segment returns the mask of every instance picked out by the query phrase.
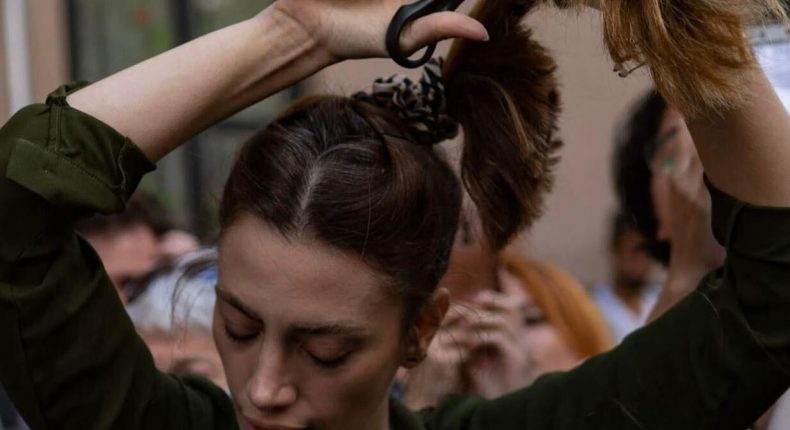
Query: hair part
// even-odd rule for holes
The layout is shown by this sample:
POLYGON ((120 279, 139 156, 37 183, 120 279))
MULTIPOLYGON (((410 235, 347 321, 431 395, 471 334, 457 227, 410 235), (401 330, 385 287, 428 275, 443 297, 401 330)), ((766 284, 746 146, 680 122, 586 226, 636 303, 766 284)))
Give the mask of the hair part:
MULTIPOLYGON (((451 167, 434 147, 415 144, 414 130, 397 114, 352 97, 324 96, 300 100, 245 144, 226 184, 220 210, 220 221, 223 231, 243 212, 255 214, 287 238, 314 239, 357 256, 392 280, 405 308, 404 324, 409 325, 432 296, 441 277, 445 274, 461 211, 462 194, 460 184, 451 167)), ((558 142, 553 138, 559 107, 553 61, 519 24, 535 1, 495 1, 483 2, 473 14, 488 27, 492 39, 486 44, 456 42, 445 70, 444 82, 450 107, 447 113, 463 125, 465 134, 462 177, 481 214, 483 228, 493 248, 499 250, 538 215, 544 193, 548 190, 558 142)))

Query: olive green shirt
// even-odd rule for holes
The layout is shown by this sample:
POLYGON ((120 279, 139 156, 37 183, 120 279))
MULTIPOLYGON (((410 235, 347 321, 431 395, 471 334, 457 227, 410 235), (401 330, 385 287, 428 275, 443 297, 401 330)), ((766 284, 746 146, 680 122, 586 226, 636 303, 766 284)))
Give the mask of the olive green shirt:
MULTIPOLYGON (((202 379, 163 374, 156 370, 150 353, 137 335, 95 251, 73 231, 74 221, 97 212, 106 214, 120 211, 143 175, 155 168, 134 144, 107 125, 66 105, 66 94, 75 86, 59 88, 45 103, 21 109, 0 131, 0 379, 32 429, 237 429, 232 403, 224 392, 202 379)), ((481 430, 688 429, 743 430, 790 386, 790 209, 763 208, 746 205, 712 188, 714 235, 729 249, 725 265, 705 278, 695 292, 654 323, 632 335, 617 349, 589 360, 572 372, 547 375, 526 389, 493 401, 450 395, 437 406, 414 414, 392 400, 391 419, 394 430, 481 430)))

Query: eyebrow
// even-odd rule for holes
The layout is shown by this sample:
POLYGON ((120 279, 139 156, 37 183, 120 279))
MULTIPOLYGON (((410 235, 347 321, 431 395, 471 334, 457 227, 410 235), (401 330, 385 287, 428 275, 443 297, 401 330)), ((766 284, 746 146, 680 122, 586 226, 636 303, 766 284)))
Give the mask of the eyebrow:
POLYGON ((253 310, 242 303, 240 299, 231 293, 225 290, 218 284, 215 287, 217 297, 230 305, 234 307, 247 317, 257 322, 263 322, 262 318, 253 310))
MULTIPOLYGON (((315 323, 298 323, 292 326, 289 331, 292 336, 303 337, 344 336, 358 338, 366 337, 369 333, 367 329, 348 322, 336 321, 337 322, 315 323)), ((217 284, 215 288, 217 297, 237 309, 247 317, 257 322, 263 322, 263 319, 253 310, 247 306, 237 297, 217 284)))
POLYGON ((341 323, 332 323, 328 324, 312 325, 308 324, 300 325, 298 324, 294 326, 289 330, 292 335, 298 337, 313 337, 338 336, 358 338, 362 338, 366 336, 368 331, 363 328, 356 327, 341 323))

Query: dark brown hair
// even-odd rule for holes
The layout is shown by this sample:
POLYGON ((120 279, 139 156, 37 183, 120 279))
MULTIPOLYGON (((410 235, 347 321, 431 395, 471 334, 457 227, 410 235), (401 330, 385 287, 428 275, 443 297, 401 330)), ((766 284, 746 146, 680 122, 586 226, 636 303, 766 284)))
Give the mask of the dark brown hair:
POLYGON ((655 213, 655 206, 651 189, 653 174, 648 164, 651 157, 649 148, 658 137, 661 124, 669 108, 663 97, 657 91, 650 89, 631 108, 622 127, 616 131, 612 167, 615 189, 622 213, 645 238, 646 245, 652 256, 665 266, 669 264, 670 242, 657 239, 658 223, 655 213))
MULTIPOLYGON (((359 256, 391 279, 405 301, 406 323, 415 316, 446 270, 461 208, 461 188, 450 166, 435 149, 409 142, 412 131, 397 115, 352 97, 322 96, 299 101, 244 145, 226 185, 220 212, 222 229, 226 229, 242 211, 255 214, 287 237, 305 236, 359 256)), ((485 232, 493 247, 499 249, 538 215, 542 196, 549 187, 555 149, 560 145, 553 139, 558 108, 553 61, 519 24, 534 1, 485 1, 474 13, 489 29, 492 39, 486 43, 455 43, 445 68, 445 83, 450 115, 461 123, 466 133, 461 173, 473 199, 479 207, 485 232)))

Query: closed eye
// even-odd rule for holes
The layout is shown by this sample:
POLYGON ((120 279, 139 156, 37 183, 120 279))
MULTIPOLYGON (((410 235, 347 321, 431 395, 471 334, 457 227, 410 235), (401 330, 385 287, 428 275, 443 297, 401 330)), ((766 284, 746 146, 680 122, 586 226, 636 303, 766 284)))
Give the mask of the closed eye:
POLYGON ((326 357, 318 355, 309 351, 305 350, 305 353, 309 356, 312 361, 320 367, 327 368, 336 368, 341 366, 347 361, 351 354, 351 352, 347 352, 342 354, 338 356, 330 357, 326 357))
POLYGON ((244 343, 249 342, 253 340, 258 336, 260 332, 256 330, 257 331, 238 332, 232 329, 225 325, 224 330, 227 337, 232 341, 238 343, 244 343))

